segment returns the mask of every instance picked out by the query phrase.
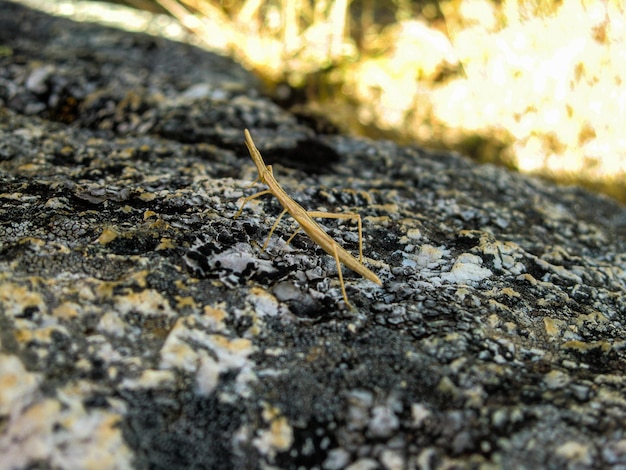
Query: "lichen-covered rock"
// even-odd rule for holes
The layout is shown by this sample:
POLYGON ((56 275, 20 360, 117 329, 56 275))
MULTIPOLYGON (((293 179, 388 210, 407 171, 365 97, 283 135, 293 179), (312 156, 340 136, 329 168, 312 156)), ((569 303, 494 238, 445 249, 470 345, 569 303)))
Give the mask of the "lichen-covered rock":
MULTIPOLYGON (((0 0, 0 36, 4 51, 0 60, 0 408, 0 455, 6 468, 405 468, 594 468, 626 466, 626 256, 622 208, 605 198, 470 162, 457 155, 334 135, 319 135, 250 89, 254 81, 226 59, 165 40, 52 18, 0 0), (312 210, 359 212, 363 219, 366 264, 384 281, 382 288, 344 270, 348 295, 356 310, 345 309, 334 260, 303 234, 284 242, 296 227, 288 221, 279 226, 265 251, 260 249, 281 207, 270 195, 250 202, 238 219, 232 219, 256 174, 243 145, 243 129, 248 127, 279 182, 303 206, 312 210)), ((349 250, 358 253, 357 229, 341 220, 323 220, 328 233, 349 250)))

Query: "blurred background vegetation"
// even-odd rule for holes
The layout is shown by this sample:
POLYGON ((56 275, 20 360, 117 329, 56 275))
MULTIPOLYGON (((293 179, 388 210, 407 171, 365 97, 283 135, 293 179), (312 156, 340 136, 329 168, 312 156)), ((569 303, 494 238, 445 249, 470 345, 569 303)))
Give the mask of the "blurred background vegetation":
POLYGON ((626 202, 626 81, 626 6, 619 0, 243 0, 116 0, 117 3, 173 17, 203 45, 235 57, 259 76, 274 99, 300 115, 315 116, 316 122, 329 122, 343 132, 388 138, 404 143, 415 142, 427 147, 453 149, 482 162, 494 162, 523 172, 542 175, 564 184, 581 184, 626 202))

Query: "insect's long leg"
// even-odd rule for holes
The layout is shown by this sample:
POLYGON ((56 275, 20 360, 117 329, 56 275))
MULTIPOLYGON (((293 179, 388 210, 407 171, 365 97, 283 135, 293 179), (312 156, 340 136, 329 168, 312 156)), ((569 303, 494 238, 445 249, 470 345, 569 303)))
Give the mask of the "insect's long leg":
POLYGON ((318 218, 322 218, 345 219, 356 220, 358 225, 359 247, 359 262, 363 263, 363 252, 362 229, 362 223, 360 215, 355 213, 329 213, 317 211, 307 211, 308 215, 312 217, 318 218))
POLYGON ((289 238, 286 242, 288 245, 291 242, 296 235, 298 233, 303 229, 300 227, 299 226, 289 238))
POLYGON ((259 192, 248 197, 244 198, 243 202, 240 208, 237 212, 233 217, 233 219, 235 219, 240 216, 242 212, 244 208, 244 207, 249 201, 261 196, 268 194, 272 194, 271 190, 267 189, 259 192))
POLYGON ((336 247, 336 245, 333 245, 333 252, 337 267, 338 275, 342 292, 343 297, 346 304, 351 310, 354 308, 348 299, 343 278, 341 266, 336 247))
POLYGON ((247 184, 246 188, 250 188, 256 185, 257 183, 262 182, 260 177, 258 177, 248 185, 247 184))
POLYGON ((265 242, 261 250, 265 250, 269 243, 271 237, 273 233, 277 227, 282 217, 287 213, 287 209, 284 209, 281 213, 277 218, 271 229, 265 242))

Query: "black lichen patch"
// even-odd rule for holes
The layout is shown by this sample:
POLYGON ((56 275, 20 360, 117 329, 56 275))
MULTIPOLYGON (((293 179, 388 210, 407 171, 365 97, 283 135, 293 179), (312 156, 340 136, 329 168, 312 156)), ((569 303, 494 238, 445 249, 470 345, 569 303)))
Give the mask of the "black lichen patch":
POLYGON ((265 158, 267 154, 266 164, 278 163, 286 167, 304 171, 308 174, 327 174, 332 172, 334 163, 339 162, 340 156, 333 148, 323 144, 318 140, 306 139, 297 142, 295 148, 281 149, 274 149, 270 152, 264 152, 260 149, 265 158))
POLYGON ((117 237, 109 243, 108 249, 113 253, 117 255, 136 255, 150 253, 154 252, 156 248, 159 244, 159 240, 147 234, 132 234, 117 237))
POLYGON ((141 391, 123 393, 123 397, 129 408, 125 419, 120 426, 126 440, 135 451, 134 468, 139 469, 211 468, 237 469, 237 458, 229 444, 241 422, 241 410, 232 405, 221 403, 216 396, 199 397, 190 390, 180 389, 176 393, 141 391))

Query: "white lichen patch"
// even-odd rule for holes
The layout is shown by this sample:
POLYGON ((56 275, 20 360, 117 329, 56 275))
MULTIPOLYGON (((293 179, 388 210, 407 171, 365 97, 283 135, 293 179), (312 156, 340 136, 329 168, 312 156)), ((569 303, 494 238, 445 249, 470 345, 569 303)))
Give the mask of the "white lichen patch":
POLYGON ((196 377, 197 390, 200 395, 209 395, 217 387, 219 380, 219 374, 223 369, 216 360, 211 357, 206 351, 198 351, 198 360, 199 362, 196 377))
POLYGON ((228 314, 221 308, 213 307, 208 305, 204 307, 202 316, 197 319, 206 328, 210 329, 214 331, 221 331, 226 328, 224 320, 228 314))
POLYGON ((429 408, 421 403, 412 403, 411 406, 411 411, 412 423, 415 427, 419 427, 423 425, 423 424, 432 414, 429 408))
POLYGON ((117 413, 98 409, 86 411, 82 405, 81 397, 60 393, 61 400, 45 399, 38 402, 11 418, 6 426, 6 431, 0 437, 0 455, 2 455, 2 465, 8 468, 23 468, 36 461, 46 461, 54 468, 95 468, 128 469, 132 468, 132 455, 123 438, 119 425, 122 416, 117 413))
POLYGON ((209 258, 210 265, 220 273, 220 280, 226 284, 232 286, 238 285, 241 278, 249 277, 246 273, 253 268, 255 273, 273 273, 275 270, 272 265, 271 261, 258 258, 255 254, 250 251, 250 246, 245 244, 237 244, 232 248, 217 254, 209 258))
POLYGON ((91 352, 96 358, 100 359, 106 364, 110 364, 111 366, 108 370, 110 378, 115 378, 118 372, 117 366, 129 367, 134 369, 141 366, 142 361, 139 357, 132 355, 128 355, 121 351, 113 347, 110 343, 106 341, 105 337, 101 335, 93 335, 93 337, 89 338, 91 352))
POLYGON ((378 405, 373 408, 371 412, 371 418, 368 424, 367 431, 368 429, 368 434, 375 438, 388 438, 398 429, 400 422, 398 417, 390 407, 382 405, 378 405))
POLYGON ((282 302, 299 299, 302 295, 302 293, 293 282, 285 281, 278 283, 272 290, 277 299, 282 302))
POLYGON ((110 311, 101 316, 97 326, 97 330, 103 333, 118 337, 122 337, 125 333, 127 325, 120 317, 117 312, 110 311))
POLYGON ((386 470, 402 470, 406 468, 406 462, 402 454, 402 452, 394 450, 386 450, 381 453, 380 460, 386 470))
POLYGON ((12 413, 17 413, 25 406, 30 403, 38 389, 38 385, 41 375, 27 372, 17 357, 8 355, 0 354, 0 416, 6 416, 12 413))
POLYGON ((3 457, 3 462, 9 468, 18 468, 25 467, 30 460, 40 460, 45 458, 55 451, 51 438, 52 430, 61 408, 60 402, 50 399, 46 399, 31 406, 22 413, 17 414, 8 424, 9 431, 0 436, 0 452, 3 457))
POLYGON ((46 305, 43 298, 38 292, 31 290, 24 286, 13 282, 5 282, 0 285, 0 300, 7 315, 14 317, 20 315, 25 309, 36 309, 42 312, 46 311, 46 305))
POLYGON ((432 245, 428 244, 423 244, 420 248, 415 260, 418 266, 425 268, 433 269, 440 265, 442 259, 449 255, 449 251, 442 247, 436 247, 432 245))
POLYGON ((560 339, 562 335, 563 330, 568 327, 568 323, 563 320, 555 319, 557 318, 544 317, 543 321, 546 334, 552 339, 560 339))
POLYGON ((76 303, 67 301, 69 302, 64 302, 52 310, 52 315, 57 318, 63 320, 71 320, 78 317, 82 309, 82 307, 76 303))
POLYGON ((198 355, 192 346, 186 341, 191 335, 191 331, 185 324, 183 317, 177 321, 175 326, 171 331, 161 349, 160 354, 161 360, 160 367, 164 369, 178 369, 189 372, 195 372, 197 367, 198 355))
POLYGON ((376 460, 369 458, 361 458, 356 461, 347 467, 346 466, 346 470, 375 470, 381 467, 376 460))
MULTIPOLYGON (((525 267, 520 261, 528 255, 522 248, 513 242, 505 241, 505 242, 495 239, 486 232, 482 232, 479 236, 479 244, 471 252, 487 255, 493 259, 492 263, 495 270, 505 270, 515 275, 521 274, 525 271, 525 267)), ((460 235, 474 236, 476 232, 468 231, 462 231, 460 235)))
POLYGON ((161 388, 159 389, 167 388, 173 385, 175 381, 175 376, 171 370, 158 370, 148 369, 143 371, 140 377, 133 379, 128 378, 123 380, 121 384, 121 388, 132 389, 152 389, 161 388))
POLYGON ((590 466, 592 462, 591 450, 589 445, 574 441, 568 441, 560 445, 556 450, 556 454, 567 461, 572 465, 577 464, 577 465, 590 466))
POLYGON ((266 404, 264 408, 263 415, 264 420, 269 424, 268 428, 259 430, 256 437, 252 441, 254 446, 261 454, 273 459, 277 452, 283 452, 289 449, 293 443, 293 430, 287 421, 286 417, 282 416, 279 410, 266 404))
POLYGON ((254 374, 249 373, 253 367, 253 363, 247 358, 256 350, 251 341, 245 338, 230 338, 221 334, 210 334, 202 330, 194 328, 195 324, 195 317, 179 318, 160 351, 161 360, 160 367, 165 370, 176 369, 196 374, 197 391, 201 394, 206 395, 211 393, 218 384, 220 374, 229 371, 238 371, 236 382, 238 385, 237 392, 243 394, 247 393, 247 384, 250 380, 254 380, 254 374))
POLYGON ((544 375, 543 382, 547 388, 552 390, 561 389, 568 385, 571 381, 571 377, 567 374, 558 370, 553 370, 544 375))
POLYGON ((121 315, 124 315, 133 312, 139 313, 144 315, 159 316, 174 316, 175 314, 166 298, 162 294, 155 290, 151 289, 146 289, 139 292, 133 292, 123 295, 116 296, 114 300, 116 309, 121 315))
POLYGON ((205 352, 200 357, 200 361, 196 379, 199 393, 203 394, 207 394, 211 393, 217 384, 217 379, 221 373, 231 370, 239 370, 236 379, 236 387, 238 394, 244 396, 248 395, 248 382, 256 380, 256 376, 252 372, 252 364, 248 359, 249 355, 254 352, 254 348, 249 340, 242 338, 237 338, 232 340, 220 335, 211 335, 213 353, 217 356, 217 360, 214 359, 205 352))
POLYGON ((264 289, 258 288, 252 288, 247 298, 247 299, 254 307, 255 313, 257 317, 274 316, 280 314, 283 308, 274 295, 264 289))
POLYGON ((326 459, 323 463, 323 468, 326 470, 340 470, 346 468, 350 460, 350 456, 349 452, 344 449, 340 448, 336 448, 329 451, 326 459))
POLYGON ((266 455, 272 458, 279 452, 288 450, 291 446, 293 442, 293 430, 285 417, 280 417, 273 420, 270 425, 269 429, 259 431, 258 436, 253 441, 253 443, 256 448, 262 455, 266 455))
POLYGON ((449 272, 440 274, 443 280, 454 284, 470 284, 475 282, 479 282, 492 276, 493 275, 492 271, 486 268, 482 267, 482 260, 479 256, 468 253, 464 253, 458 257, 454 264, 449 272))
POLYGON ((33 322, 26 320, 19 319, 14 322, 18 331, 16 336, 24 343, 33 342, 41 345, 50 344, 53 342, 52 338, 55 333, 60 333, 65 336, 69 336, 68 330, 63 326, 58 325, 55 318, 50 320, 50 324, 39 328, 33 325, 33 322))

